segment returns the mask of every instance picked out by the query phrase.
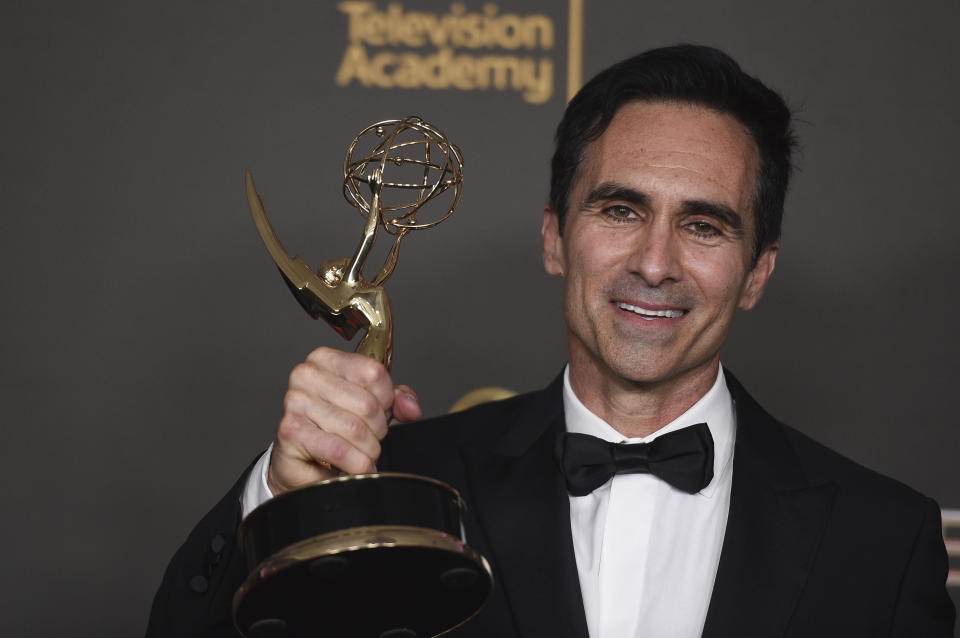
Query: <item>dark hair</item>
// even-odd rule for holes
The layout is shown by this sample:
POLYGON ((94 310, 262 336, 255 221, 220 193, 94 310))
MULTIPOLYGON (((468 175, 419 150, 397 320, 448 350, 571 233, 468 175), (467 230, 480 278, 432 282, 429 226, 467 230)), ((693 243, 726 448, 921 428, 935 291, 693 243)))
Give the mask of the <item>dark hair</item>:
POLYGON ((569 204, 569 193, 587 144, 601 136, 621 106, 632 101, 659 101, 695 104, 732 116, 748 129, 759 151, 761 164, 755 187, 754 204, 756 223, 753 250, 754 263, 761 250, 779 238, 785 197, 792 167, 791 155, 795 140, 791 127, 791 111, 782 98, 755 78, 746 74, 730 56, 714 48, 687 44, 650 50, 611 66, 591 79, 570 102, 556 132, 556 149, 552 159, 550 206, 558 214, 561 233, 569 204))

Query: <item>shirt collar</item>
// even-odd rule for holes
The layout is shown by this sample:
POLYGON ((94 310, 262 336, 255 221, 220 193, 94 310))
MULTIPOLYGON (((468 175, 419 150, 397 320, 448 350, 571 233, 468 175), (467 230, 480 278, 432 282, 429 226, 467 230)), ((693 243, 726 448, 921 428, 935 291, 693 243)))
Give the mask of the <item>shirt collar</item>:
POLYGON ((735 417, 733 400, 726 383, 722 366, 718 367, 717 377, 711 388, 692 406, 678 417, 646 437, 626 437, 588 409, 575 394, 569 380, 569 363, 563 373, 563 402, 567 432, 588 434, 614 443, 648 443, 662 435, 697 423, 706 422, 714 440, 714 477, 710 484, 698 493, 709 498, 715 491, 720 479, 730 467, 733 455, 735 436, 735 417))

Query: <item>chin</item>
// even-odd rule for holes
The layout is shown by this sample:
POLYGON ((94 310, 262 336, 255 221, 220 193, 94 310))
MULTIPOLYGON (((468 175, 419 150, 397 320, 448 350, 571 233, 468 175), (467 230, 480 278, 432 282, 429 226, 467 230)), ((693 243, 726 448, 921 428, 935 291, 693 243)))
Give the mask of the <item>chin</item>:
POLYGON ((672 378, 676 373, 672 366, 655 361, 647 354, 639 353, 634 356, 624 357, 621 353, 615 360, 607 359, 607 367, 617 376, 628 381, 639 384, 654 384, 672 378))
POLYGON ((605 353, 609 355, 605 360, 606 367, 618 377, 626 381, 639 385, 654 385, 678 380, 685 377, 692 379, 709 371, 714 371, 718 364, 716 359, 712 358, 698 363, 692 363, 676 359, 653 356, 649 351, 626 353, 621 350, 616 353, 605 353))

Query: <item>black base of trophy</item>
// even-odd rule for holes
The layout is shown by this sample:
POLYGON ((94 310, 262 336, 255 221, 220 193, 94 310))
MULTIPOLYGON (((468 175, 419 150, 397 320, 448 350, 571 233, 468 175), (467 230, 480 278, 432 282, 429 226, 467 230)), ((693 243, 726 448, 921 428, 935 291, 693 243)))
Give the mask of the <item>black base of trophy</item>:
POLYGON ((471 618, 484 603, 492 587, 492 576, 487 562, 464 543, 460 515, 462 503, 457 492, 445 484, 424 477, 402 474, 382 474, 340 477, 283 494, 260 507, 241 524, 240 539, 251 573, 234 597, 234 624, 248 638, 291 638, 327 636, 339 638, 425 638, 446 632, 471 618))

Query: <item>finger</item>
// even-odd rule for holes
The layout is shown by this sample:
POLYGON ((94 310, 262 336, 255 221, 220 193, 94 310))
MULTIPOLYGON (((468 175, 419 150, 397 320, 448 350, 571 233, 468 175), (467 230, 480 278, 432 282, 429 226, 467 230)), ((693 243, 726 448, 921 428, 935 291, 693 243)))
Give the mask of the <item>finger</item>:
POLYGON ((403 385, 399 385, 394 389, 393 416, 398 422, 406 422, 415 420, 422 417, 422 411, 417 394, 409 386, 403 385))
POLYGON ((297 410, 309 416, 322 428, 327 429, 321 412, 315 416, 310 413, 311 403, 315 402, 325 405, 332 405, 363 419, 376 438, 381 439, 387 434, 387 418, 381 403, 368 389, 346 380, 328 369, 307 361, 297 366, 291 374, 289 384, 289 390, 306 395, 297 399, 303 399, 291 405, 284 405, 288 409, 297 410))
POLYGON ((318 348, 309 355, 307 360, 316 363, 321 367, 326 368, 347 381, 364 388, 376 397, 385 412, 392 407, 393 398, 393 383, 388 371, 382 364, 367 356, 345 352, 329 348, 318 348))
MULTIPOLYGON (((290 388, 285 398, 285 408, 288 415, 301 419, 295 424, 300 428, 304 420, 316 429, 338 437, 370 459, 375 460, 379 457, 380 451, 379 439, 369 421, 363 417, 326 400, 322 397, 313 395, 296 388, 290 388)), ((374 407, 375 414, 379 421, 376 429, 386 430, 386 416, 374 407)), ((370 403, 377 407, 376 401, 371 398, 370 403)), ((337 465, 341 470, 352 471, 347 468, 337 465)), ((334 462, 330 457, 324 457, 327 461, 334 462)))
POLYGON ((284 427, 278 428, 275 450, 278 450, 284 460, 290 460, 291 466, 278 469, 278 473, 283 472, 287 475, 307 472, 302 468, 296 467, 297 463, 315 466, 332 473, 327 464, 335 468, 351 474, 365 473, 373 470, 376 461, 352 445, 342 437, 336 434, 322 430, 306 418, 299 416, 291 416, 284 419, 284 427))
POLYGON ((275 442, 267 472, 267 483, 272 495, 276 496, 296 487, 328 479, 337 475, 338 471, 331 466, 315 462, 309 455, 305 458, 303 446, 280 445, 279 436, 275 442))

